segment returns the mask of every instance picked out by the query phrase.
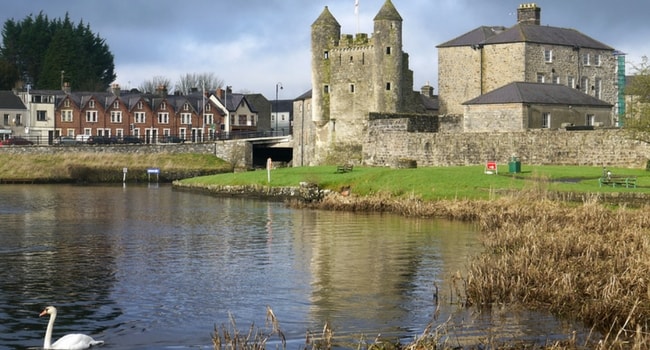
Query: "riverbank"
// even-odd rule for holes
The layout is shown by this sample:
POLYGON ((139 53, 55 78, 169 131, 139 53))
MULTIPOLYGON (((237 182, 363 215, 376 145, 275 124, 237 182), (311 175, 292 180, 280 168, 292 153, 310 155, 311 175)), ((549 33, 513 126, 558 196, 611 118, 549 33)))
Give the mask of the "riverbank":
POLYGON ((153 175, 154 181, 166 182, 199 176, 216 174, 231 171, 230 164, 212 155, 204 154, 179 153, 179 154, 166 153, 120 154, 74 152, 75 153, 43 154, 0 154, 0 183, 119 183, 123 181, 132 182, 146 182, 152 179, 149 169, 157 169, 158 173, 153 175))

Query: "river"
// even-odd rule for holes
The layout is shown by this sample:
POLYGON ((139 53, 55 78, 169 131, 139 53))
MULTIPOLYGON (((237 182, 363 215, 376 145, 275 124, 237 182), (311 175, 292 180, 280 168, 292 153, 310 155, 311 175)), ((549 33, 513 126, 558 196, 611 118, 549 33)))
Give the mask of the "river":
MULTIPOLYGON (((147 349, 212 348, 211 336, 216 326, 247 333, 252 323, 263 332, 271 332, 265 324, 266 306, 272 309, 291 349, 303 349, 307 331, 318 337, 326 323, 332 328, 337 347, 354 347, 362 339, 372 342, 377 337, 407 341, 422 332, 428 324, 443 327, 447 341, 461 345, 478 343, 483 339, 501 340, 520 339, 535 341, 565 337, 576 328, 544 314, 495 308, 481 311, 461 306, 462 284, 451 277, 466 270, 470 258, 481 250, 479 233, 473 225, 442 220, 414 219, 388 215, 288 209, 281 203, 212 196, 174 190, 169 185, 86 186, 64 185, 1 185, 0 198, 0 349, 40 348, 48 320, 37 315, 46 305, 55 305, 60 312, 54 327, 54 340, 69 332, 85 333, 106 342, 102 349, 147 349)), ((268 343, 279 342, 274 334, 268 343)))

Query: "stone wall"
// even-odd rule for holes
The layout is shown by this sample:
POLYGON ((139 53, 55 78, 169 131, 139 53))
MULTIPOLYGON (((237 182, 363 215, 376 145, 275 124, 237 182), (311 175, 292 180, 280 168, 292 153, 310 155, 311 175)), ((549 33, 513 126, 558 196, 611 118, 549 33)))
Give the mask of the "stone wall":
POLYGON ((369 131, 363 145, 363 164, 371 166, 390 166, 402 159, 415 159, 418 166, 441 166, 480 165, 491 159, 506 165, 512 155, 518 156, 523 165, 582 165, 607 166, 645 167, 650 155, 650 146, 646 143, 629 139, 623 129, 605 129, 582 131, 545 130, 499 133, 446 133, 408 132, 411 120, 407 118, 396 118, 391 121, 384 119, 370 121, 369 131))
POLYGON ((220 141, 208 143, 163 144, 157 145, 89 145, 67 146, 18 146, 0 147, 0 155, 5 154, 54 154, 77 153, 115 153, 130 154, 161 153, 182 154, 186 153, 207 154, 212 154, 228 162, 236 162, 238 167, 244 167, 248 168, 252 167, 252 146, 249 142, 239 140, 235 141, 220 141))

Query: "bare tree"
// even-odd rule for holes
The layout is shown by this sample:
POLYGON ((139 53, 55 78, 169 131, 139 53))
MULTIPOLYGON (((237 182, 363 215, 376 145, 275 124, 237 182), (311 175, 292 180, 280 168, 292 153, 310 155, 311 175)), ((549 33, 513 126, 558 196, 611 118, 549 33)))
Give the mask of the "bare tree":
POLYGON ((634 65, 634 75, 628 77, 628 83, 625 91, 626 99, 626 110, 624 123, 624 127, 633 133, 634 138, 646 142, 650 142, 650 64, 648 57, 644 56, 640 65, 634 65))
POLYGON ((169 78, 162 76, 154 76, 154 77, 141 83, 138 88, 140 92, 147 93, 152 93, 156 92, 159 87, 164 87, 168 89, 171 85, 171 81, 169 78))
POLYGON ((214 73, 188 73, 180 76, 175 86, 175 92, 179 92, 183 94, 189 94, 194 91, 202 91, 204 90, 214 92, 218 88, 222 87, 224 83, 222 79, 218 78, 214 73))

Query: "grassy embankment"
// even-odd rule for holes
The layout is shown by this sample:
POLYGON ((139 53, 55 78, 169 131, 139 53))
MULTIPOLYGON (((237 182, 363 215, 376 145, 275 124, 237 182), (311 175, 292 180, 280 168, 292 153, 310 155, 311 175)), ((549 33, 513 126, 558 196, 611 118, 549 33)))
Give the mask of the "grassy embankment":
POLYGON ((138 154, 65 153, 67 154, 28 154, 24 155, 4 154, 0 155, 0 181, 5 182, 24 181, 45 182, 121 182, 123 177, 123 168, 128 168, 127 181, 147 181, 147 168, 161 168, 160 177, 162 181, 172 180, 194 176, 224 172, 230 170, 230 164, 212 155, 190 154, 164 154, 158 153, 138 154))
MULTIPOLYGON (((527 307, 548 310, 557 315, 582 322, 602 335, 579 344, 570 336, 563 342, 533 346, 529 344, 507 345, 491 343, 489 338, 483 346, 499 348, 534 348, 575 349, 579 348, 620 349, 650 349, 650 221, 647 203, 633 209, 624 205, 615 206, 599 203, 602 194, 650 194, 650 173, 642 169, 611 168, 613 173, 638 176, 638 188, 599 187, 598 182, 603 168, 575 166, 539 166, 523 167, 523 173, 510 177, 503 168, 500 175, 485 175, 482 167, 461 167, 394 170, 381 168, 355 168, 352 173, 334 174, 335 167, 322 167, 272 170, 271 184, 279 186, 294 185, 301 181, 310 181, 335 191, 350 185, 353 196, 330 196, 315 207, 342 210, 380 210, 400 213, 405 215, 434 216, 477 222, 484 235, 485 252, 474 260, 463 278, 466 303, 481 307, 497 304, 519 304, 527 307), (558 192, 577 193, 582 203, 555 200, 558 192)), ((183 180, 194 183, 230 185, 267 184, 266 170, 236 174, 226 174, 183 180)), ((432 324, 422 336, 406 347, 413 349, 454 348, 445 342, 445 324, 432 324)))

